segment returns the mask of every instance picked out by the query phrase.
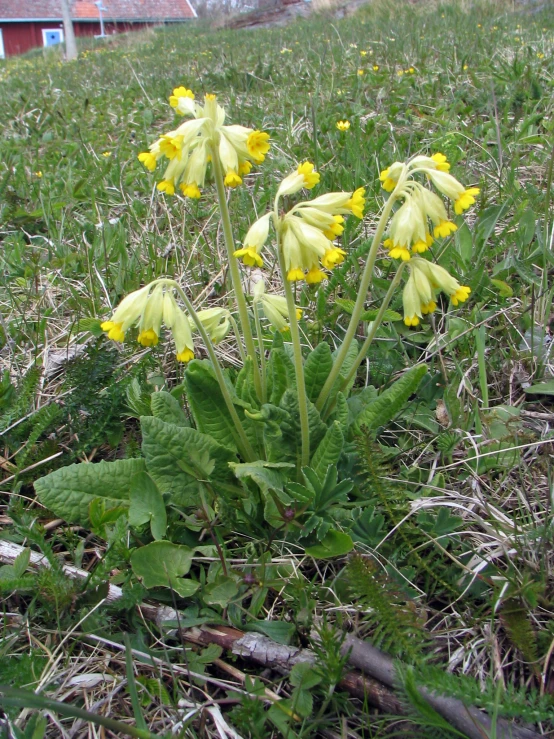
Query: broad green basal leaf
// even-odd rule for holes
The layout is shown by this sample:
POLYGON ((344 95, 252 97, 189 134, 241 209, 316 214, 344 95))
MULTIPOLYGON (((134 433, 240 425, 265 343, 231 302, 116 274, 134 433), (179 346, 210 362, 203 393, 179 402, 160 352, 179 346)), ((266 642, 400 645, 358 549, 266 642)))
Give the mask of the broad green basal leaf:
POLYGON ((201 481, 207 480, 225 485, 233 483, 233 476, 228 463, 237 459, 233 452, 217 443, 211 437, 196 430, 166 423, 155 417, 141 417, 141 428, 143 436, 142 450, 145 456, 148 471, 162 492, 172 493, 172 502, 185 505, 191 502, 198 491, 201 481))
POLYGON ((199 587, 199 583, 191 580, 183 580, 183 576, 189 572, 193 557, 194 551, 187 546, 174 544, 168 541, 157 541, 138 549, 131 555, 131 564, 134 572, 142 581, 146 588, 159 587, 170 587, 183 597, 188 597, 194 594, 199 587))
POLYGON ((89 526, 89 503, 96 498, 104 499, 108 508, 129 505, 131 477, 145 469, 145 462, 141 459, 130 459, 111 462, 102 461, 97 464, 74 464, 55 471, 37 480, 34 484, 39 501, 56 515, 71 523, 76 523, 83 526, 89 526))
POLYGON ((147 472, 140 472, 133 477, 131 481, 129 515, 129 525, 134 526, 140 526, 149 522, 153 538, 157 540, 163 539, 167 525, 167 516, 163 498, 154 481, 147 472))
POLYGON ((306 548, 305 553, 317 559, 325 559, 344 555, 351 551, 354 545, 352 539, 348 534, 334 529, 330 530, 319 544, 306 548))

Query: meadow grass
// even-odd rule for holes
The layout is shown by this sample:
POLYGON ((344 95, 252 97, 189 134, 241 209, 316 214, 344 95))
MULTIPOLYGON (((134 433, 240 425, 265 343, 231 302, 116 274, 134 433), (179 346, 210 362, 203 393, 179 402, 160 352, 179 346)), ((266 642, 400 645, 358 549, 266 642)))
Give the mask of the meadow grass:
MULTIPOLYGON (((124 295, 158 276, 175 275, 196 305, 229 304, 225 253, 213 197, 193 201, 162 196, 136 158, 174 118, 166 97, 178 84, 219 95, 232 121, 271 133, 272 155, 228 198, 237 242, 272 200, 276 182, 302 161, 313 160, 321 174, 320 192, 367 187, 367 215, 362 225, 348 223, 342 239, 349 256, 320 292, 297 291, 306 316, 306 343, 316 336, 338 345, 368 242, 384 200, 378 171, 419 152, 444 152, 461 181, 481 188, 478 204, 460 223, 449 248, 433 255, 473 289, 470 302, 411 331, 398 321, 384 326, 359 374, 359 384, 385 385, 403 368, 419 360, 427 362, 430 375, 406 411, 381 434, 380 444, 359 451, 366 464, 357 546, 377 563, 372 578, 344 574, 343 563, 316 566, 283 545, 276 554, 289 564, 285 574, 275 571, 259 617, 294 624, 300 644, 308 641, 311 626, 329 622, 351 628, 404 659, 412 635, 419 680, 531 724, 544 736, 554 728, 548 673, 554 635, 552 573, 552 374, 549 325, 554 294, 552 236, 554 21, 551 13, 488 4, 412 6, 380 2, 342 20, 323 14, 280 28, 232 31, 191 24, 85 43, 76 62, 63 63, 57 49, 0 62, 0 237, 0 363, 7 373, 0 388, 0 429, 4 437, 2 503, 5 537, 61 556, 116 582, 127 559, 115 542, 63 525, 34 503, 32 481, 42 473, 71 461, 136 456, 140 442, 135 422, 143 396, 156 387, 176 387, 184 371, 163 347, 139 352, 130 344, 117 352, 98 336, 98 323, 124 295), (348 132, 336 129, 339 119, 351 122, 348 132), (528 393, 538 383, 548 383, 543 393, 528 393), (396 623, 386 608, 404 613, 396 623)), ((12 616, 0 645, 0 681, 47 689, 48 695, 144 725, 161 737, 190 707, 226 698, 221 688, 207 681, 200 687, 181 666, 184 649, 171 635, 156 633, 132 610, 145 593, 130 586, 122 609, 94 609, 54 571, 39 578, 33 593, 4 586, 12 616), (158 664, 135 661, 136 683, 116 646, 130 630, 133 648, 163 658, 158 664), (107 673, 112 677, 78 690, 77 677, 107 673)), ((380 736, 388 722, 337 695, 316 691, 313 717, 292 724, 297 736, 380 736)), ((280 734, 256 701, 220 705, 240 735, 266 737, 280 734)), ((383 253, 368 309, 378 306, 387 288, 391 265, 383 253)), ((75 722, 71 736, 89 736, 86 723, 49 718, 46 736, 61 736, 75 722)), ((255 545, 237 539, 229 543, 229 556, 250 563, 255 545)), ((196 715, 182 736, 202 736, 215 730, 196 715)), ((198 673, 217 656, 186 652, 198 673)), ((219 348, 231 368, 239 356, 230 340, 219 348)), ((437 737, 442 730, 419 717, 421 735, 437 737)), ((289 696, 294 687, 270 675, 271 688, 289 696)), ((400 292, 390 307, 401 310, 400 292)))

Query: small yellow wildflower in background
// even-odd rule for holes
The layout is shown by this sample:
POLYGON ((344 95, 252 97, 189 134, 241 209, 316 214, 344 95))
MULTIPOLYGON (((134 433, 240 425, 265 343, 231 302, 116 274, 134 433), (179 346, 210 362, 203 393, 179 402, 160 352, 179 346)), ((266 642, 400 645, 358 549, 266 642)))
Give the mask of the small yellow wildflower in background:
POLYGON ((351 125, 349 121, 347 120, 341 120, 336 123, 336 127, 339 131, 343 132, 348 131, 351 125))
POLYGON ((404 72, 403 70, 398 70, 397 72, 397 76, 403 76, 404 72))
POLYGON ((538 59, 543 59, 545 55, 543 55, 545 54, 540 52, 536 54, 538 59))
POLYGON ((364 75, 364 70, 360 68, 360 69, 357 70, 357 75, 361 77, 362 76, 364 75))
POLYGON ((379 69, 379 65, 373 65, 373 71, 378 71, 379 69))
POLYGON ((368 52, 364 50, 361 50, 360 53, 361 56, 363 57, 367 56, 367 54, 368 52))
POLYGON ((466 71, 468 70, 468 65, 466 64, 463 65, 463 70, 466 71))
POLYGON ((292 53, 292 50, 288 48, 284 47, 283 47, 280 52, 281 54, 292 53))
POLYGON ((43 174, 41 170, 34 172, 35 176, 38 178, 42 178, 43 176, 43 174))
POLYGON ((415 69, 414 67, 410 67, 408 70, 408 71, 410 74, 414 74, 415 73, 415 69))
POLYGON ((108 151, 104 151, 102 154, 103 157, 107 158, 111 157, 112 153, 113 152, 108 151))

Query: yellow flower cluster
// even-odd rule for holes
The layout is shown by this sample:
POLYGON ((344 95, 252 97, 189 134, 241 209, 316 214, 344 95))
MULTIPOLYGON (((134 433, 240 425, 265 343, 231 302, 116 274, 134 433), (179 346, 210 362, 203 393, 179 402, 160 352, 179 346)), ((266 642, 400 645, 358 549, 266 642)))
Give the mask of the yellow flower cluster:
POLYGON ((423 315, 432 313, 437 309, 436 294, 439 290, 447 295, 455 306, 467 300, 471 291, 469 287, 463 286, 442 267, 420 257, 414 257, 408 264, 410 274, 403 292, 404 322, 407 326, 418 326, 423 315))
MULTIPOLYGON (((286 298, 282 296, 267 294, 265 290, 265 284, 264 280, 260 280, 254 285, 253 296, 254 305, 260 305, 266 318, 269 320, 275 330, 283 332, 289 329, 289 313, 286 298)), ((295 305, 296 320, 300 320, 302 316, 302 310, 295 305)))
POLYGON ((160 191, 172 196, 178 186, 186 197, 199 199, 213 151, 217 152, 223 168, 226 187, 236 187, 242 183, 242 177, 250 172, 253 163, 259 164, 263 162, 270 146, 268 133, 236 125, 224 125, 226 114, 224 108, 217 103, 216 96, 209 94, 204 97, 204 106, 196 102, 192 91, 178 86, 168 100, 177 113, 191 118, 175 129, 163 135, 151 145, 148 152, 143 152, 137 156, 147 169, 154 171, 160 158, 165 158, 169 161, 162 179, 157 186, 160 191))
POLYGON ((460 214, 475 203, 475 197, 479 192, 478 188, 466 188, 448 172, 450 166, 443 154, 438 153, 431 157, 416 156, 406 164, 397 162, 381 172, 380 177, 383 188, 404 201, 391 220, 389 236, 384 243, 392 258, 398 258, 408 261, 412 253, 423 253, 432 245, 434 238, 445 238, 458 229, 449 218, 443 201, 437 194, 412 178, 417 172, 423 172, 438 191, 453 201, 455 214, 460 214))
POLYGON ((388 238, 383 243, 389 251, 389 257, 401 259, 409 264, 410 275, 404 290, 404 320, 407 326, 417 326, 422 316, 436 310, 436 292, 443 291, 455 305, 468 299, 470 288, 462 286, 443 268, 415 255, 425 253, 437 238, 445 238, 457 230, 457 225, 450 220, 442 198, 435 192, 413 178, 416 173, 423 173, 436 189, 452 201, 455 213, 459 215, 475 203, 475 197, 480 191, 476 187, 466 188, 449 173, 450 165, 443 154, 437 153, 430 157, 416 156, 406 163, 396 162, 379 174, 384 189, 403 202, 391 219, 388 238))
MULTIPOLYGON (((317 284, 327 277, 324 269, 330 271, 343 262, 346 252, 332 243, 343 231, 344 215, 352 214, 361 219, 363 215, 365 189, 360 188, 354 192, 344 192, 330 193, 296 205, 284 215, 266 214, 252 225, 245 237, 243 247, 233 253, 235 257, 242 258, 244 265, 262 267, 263 260, 260 254, 269 234, 269 223, 272 216, 277 229, 288 281, 304 280, 310 284, 317 284)), ((305 162, 293 173, 283 180, 278 190, 276 203, 281 196, 296 194, 301 188, 312 189, 319 181, 319 176, 310 162, 305 162)))
MULTIPOLYGON (((144 348, 158 345, 162 324, 171 331, 176 347, 176 359, 181 362, 189 362, 194 356, 194 346, 192 332, 196 327, 194 323, 178 305, 173 293, 173 286, 164 280, 148 285, 126 296, 119 305, 109 320, 102 323, 101 327, 113 341, 123 342, 127 331, 135 326, 138 330, 137 340, 144 348)), ((230 329, 228 311, 217 307, 196 313, 213 342, 223 339, 230 329)))

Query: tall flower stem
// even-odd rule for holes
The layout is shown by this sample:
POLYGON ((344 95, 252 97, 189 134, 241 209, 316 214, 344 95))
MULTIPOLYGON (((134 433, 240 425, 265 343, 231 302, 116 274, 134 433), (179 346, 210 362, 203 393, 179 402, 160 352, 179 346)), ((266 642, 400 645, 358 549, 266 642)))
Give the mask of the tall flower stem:
POLYGON ((258 342, 260 361, 262 388, 262 392, 261 403, 267 403, 267 382, 266 373, 265 352, 263 340, 263 336, 260 318, 260 307, 255 302, 253 308, 255 321, 256 331, 258 342))
POLYGON ((373 276, 373 272, 378 250, 396 198, 394 192, 389 197, 384 207, 376 229, 363 273, 361 279, 356 300, 348 327, 342 344, 339 350, 331 371, 320 393, 315 405, 318 410, 322 410, 339 375, 355 335, 361 316, 365 309, 365 302, 368 290, 373 276))
MULTIPOLYGON (((343 392, 349 385, 355 376, 360 365, 366 356, 371 345, 383 320, 384 315, 393 296, 401 280, 402 275, 406 266, 406 262, 402 262, 393 280, 390 285, 375 319, 371 324, 368 334, 352 366, 339 388, 339 392, 343 392)), ((328 416, 332 411, 337 400, 333 399, 326 409, 325 416, 328 416)))
POLYGON ((247 358, 243 345, 242 340, 237 323, 232 315, 229 315, 229 321, 232 327, 237 343, 242 362, 245 363, 247 358))
POLYGON ((235 248, 231 222, 226 197, 223 174, 218 152, 215 146, 211 146, 211 153, 213 170, 217 193, 225 244, 234 292, 240 319, 241 327, 248 355, 252 357, 254 365, 254 382, 257 396, 261 399, 262 387, 260 370, 251 327, 247 303, 242 286, 241 278, 237 260, 233 255, 235 248))
POLYGON ((239 451, 246 461, 253 461, 256 457, 255 453, 247 437, 229 392, 222 369, 211 341, 191 302, 176 281, 172 280, 164 280, 165 284, 175 287, 183 302, 189 314, 193 320, 200 334, 208 352, 223 398, 232 420, 240 440, 239 451))
POLYGON ((280 237, 278 228, 276 227, 278 258, 287 304, 293 350, 301 431, 301 467, 308 466, 310 459, 310 441, 307 394, 306 393, 303 362, 302 351, 294 298, 290 282, 287 278, 287 274, 280 244, 280 237))

